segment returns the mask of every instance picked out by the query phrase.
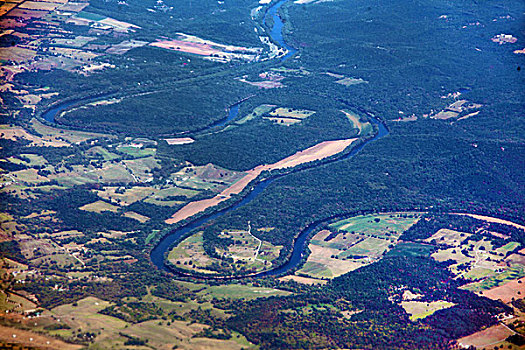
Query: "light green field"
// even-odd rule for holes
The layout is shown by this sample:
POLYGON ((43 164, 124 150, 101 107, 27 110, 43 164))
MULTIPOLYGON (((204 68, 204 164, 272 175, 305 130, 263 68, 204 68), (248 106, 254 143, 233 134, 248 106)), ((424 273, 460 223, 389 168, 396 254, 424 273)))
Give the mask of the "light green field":
POLYGON ((522 265, 515 265, 499 273, 489 277, 481 281, 465 285, 459 288, 469 290, 475 292, 479 292, 493 288, 502 285, 508 281, 517 279, 525 276, 525 267, 522 265))
POLYGON ((104 190, 93 190, 98 196, 104 199, 121 204, 126 206, 143 199, 153 194, 156 190, 152 187, 147 187, 137 186, 126 189, 122 187, 110 187, 104 187, 104 190), (116 193, 120 188, 123 193, 116 193))
POLYGON ((142 157, 153 156, 157 153, 155 148, 141 148, 129 146, 120 146, 116 149, 119 151, 138 158, 138 157, 142 157))
POLYGON ((208 296, 216 298, 245 299, 254 299, 264 297, 290 295, 292 293, 277 289, 272 288, 252 287, 254 286, 235 284, 227 284, 229 285, 209 286, 198 294, 204 297, 208 296))
POLYGON ((95 202, 79 207, 79 209, 92 212, 100 213, 104 211, 117 212, 119 208, 119 207, 100 200, 95 202))
POLYGON ((186 188, 191 188, 195 190, 209 190, 216 193, 220 192, 245 175, 246 173, 234 171, 216 166, 212 164, 208 164, 203 166, 196 166, 190 165, 185 167, 170 176, 171 180, 178 186, 186 188))
POLYGON ((270 112, 273 108, 278 107, 275 105, 268 104, 264 104, 262 105, 257 106, 259 107, 254 108, 252 112, 240 119, 235 122, 234 124, 241 125, 253 119, 260 117, 265 114, 270 112))
POLYGON ((87 151, 86 153, 91 156, 100 155, 105 160, 111 160, 119 158, 119 156, 115 154, 100 146, 95 146, 87 151))
MULTIPOLYGON (((271 268, 273 260, 279 256, 281 246, 274 246, 267 242, 261 241, 252 236, 246 231, 235 231, 222 233, 220 237, 233 239, 234 243, 226 249, 218 249, 217 252, 220 256, 230 258, 234 261, 230 266, 234 270, 242 270, 248 272, 262 271, 271 268)), ((203 247, 203 240, 202 233, 200 232, 187 238, 174 248, 170 252, 167 259, 177 267, 189 270, 210 273, 217 273, 207 269, 214 264, 220 264, 224 262, 222 259, 213 258, 207 255, 203 247)))
POLYGON ((122 214, 126 217, 134 219, 142 223, 147 222, 150 218, 146 216, 142 215, 132 211, 129 211, 122 214))
POLYGON ((63 129, 56 128, 45 125, 40 122, 36 119, 31 119, 31 125, 34 130, 45 138, 61 140, 64 140, 71 143, 76 143, 85 141, 90 139, 99 138, 114 138, 114 136, 106 134, 87 132, 78 131, 63 129))
POLYGON ((28 158, 29 160, 28 166, 42 166, 47 164, 47 162, 44 157, 34 154, 20 154, 21 157, 28 158))
POLYGON ((152 157, 147 157, 145 158, 141 158, 133 160, 124 160, 123 162, 133 173, 136 176, 140 179, 145 180, 152 177, 151 172, 154 168, 160 168, 160 162, 152 157))
POLYGON ((404 301, 400 303, 400 304, 410 316, 410 319, 413 321, 425 318, 440 310, 452 307, 456 304, 450 302, 444 301, 420 302, 422 301, 404 301))
POLYGON ((358 216, 339 221, 330 225, 330 227, 336 230, 341 230, 349 232, 354 232, 366 235, 382 238, 398 237, 411 226, 419 220, 419 213, 393 213, 391 214, 382 214, 358 216), (379 218, 379 223, 374 220, 379 218))
POLYGON ((316 278, 333 278, 354 270, 378 260, 389 250, 391 245, 395 245, 399 236, 419 219, 419 215, 412 213, 390 213, 384 214, 358 216, 339 221, 329 225, 329 230, 322 230, 313 237, 309 244, 310 254, 306 262, 297 273, 316 278))
POLYGON ((201 272, 209 273, 211 272, 204 268, 213 262, 213 259, 206 255, 203 246, 203 242, 202 231, 187 238, 171 250, 168 255, 168 260, 176 266, 180 268, 193 270, 201 272))

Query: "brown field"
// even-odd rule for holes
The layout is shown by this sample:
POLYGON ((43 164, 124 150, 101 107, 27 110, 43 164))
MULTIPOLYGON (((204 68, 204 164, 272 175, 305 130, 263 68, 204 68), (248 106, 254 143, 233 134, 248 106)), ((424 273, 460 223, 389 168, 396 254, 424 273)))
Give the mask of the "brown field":
POLYGON ((329 281, 325 280, 317 279, 313 278, 300 276, 294 275, 290 275, 279 278, 279 280, 284 281, 294 281, 300 283, 311 285, 316 284, 320 284, 324 285, 329 281))
POLYGON ((11 47, 0 47, 0 60, 19 62, 24 62, 33 59, 36 55, 36 51, 31 49, 24 48, 15 46, 11 47))
MULTIPOLYGON (((0 5, 0 16, 2 16, 4 15, 16 6, 16 3, 4 3, 0 5)), ((3 26, 2 28, 4 28, 3 26)))
POLYGON ((452 230, 448 229, 441 229, 430 237, 424 240, 424 241, 428 243, 434 240, 439 244, 445 244, 449 246, 453 246, 456 247, 460 245, 462 241, 468 238, 472 234, 452 230))
POLYGON ((525 294, 525 278, 521 278, 516 280, 510 281, 502 285, 483 292, 482 295, 494 300, 500 300, 504 302, 504 303, 508 303, 515 299, 523 298, 525 294))
POLYGON ((170 145, 180 145, 192 143, 194 142, 194 139, 193 139, 189 137, 184 137, 182 138, 175 138, 165 139, 166 142, 170 145))
POLYGON ((129 189, 125 189, 123 193, 120 194, 115 192, 120 188, 118 187, 105 187, 103 191, 98 190, 94 190, 98 196, 107 200, 115 201, 122 205, 126 206, 143 199, 151 195, 155 192, 155 189, 151 187, 143 187, 137 186, 129 189))
POLYGON ((108 50, 107 48, 106 53, 111 54, 121 55, 134 48, 145 46, 145 45, 149 43, 145 41, 133 40, 127 40, 115 45, 112 45, 108 50))
POLYGON ((142 223, 147 222, 150 218, 146 216, 142 215, 132 211, 130 211, 123 214, 125 215, 123 216, 134 219, 142 223))
POLYGON ((490 346, 492 346, 504 341, 508 336, 515 334, 514 332, 504 325, 499 324, 465 337, 461 338, 457 340, 458 344, 464 348, 471 346, 481 349, 490 346))
POLYGON ((262 49, 258 48, 250 48, 221 44, 194 36, 182 33, 178 33, 178 39, 168 40, 163 40, 152 43, 149 45, 172 50, 190 53, 214 59, 218 61, 226 62, 232 59, 242 59, 250 61, 255 59, 257 54, 261 52, 262 49))
POLYGON ((341 152, 353 143, 356 139, 348 139, 344 140, 325 141, 318 144, 305 150, 301 151, 278 162, 270 165, 261 165, 247 172, 245 176, 213 198, 190 203, 178 211, 170 218, 164 222, 171 224, 181 221, 220 203, 228 199, 233 195, 240 193, 247 185, 261 174, 265 170, 271 170, 289 168, 309 162, 326 158, 341 152))
POLYGON ((472 217, 476 219, 483 220, 489 222, 498 223, 507 225, 515 227, 520 229, 525 230, 525 226, 506 220, 492 217, 474 214, 458 213, 453 213, 451 214, 458 215, 464 215, 472 217))
POLYGON ((16 8, 9 12, 9 16, 14 17, 19 17, 25 19, 25 20, 35 18, 41 18, 47 15, 48 13, 49 12, 45 11, 32 10, 16 8))
POLYGON ((66 141, 70 143, 79 143, 90 139, 101 138, 113 138, 116 136, 105 134, 89 132, 77 131, 57 128, 45 125, 36 119, 31 119, 31 125, 35 130, 37 132, 42 135, 42 139, 45 141, 54 142, 62 142, 66 141))
POLYGON ((240 81, 247 84, 261 88, 268 89, 277 88, 281 88, 285 87, 285 85, 279 81, 268 80, 253 82, 255 81, 249 81, 245 79, 237 79, 240 81))
POLYGON ((81 345, 69 344, 51 337, 45 336, 41 334, 19 329, 15 329, 3 326, 0 326, 0 338, 3 342, 21 344, 30 347, 39 347, 37 348, 56 350, 54 349, 74 350, 84 348, 81 345))
POLYGON ((13 140, 18 139, 23 139, 27 140, 32 141, 31 145, 40 146, 45 146, 60 147, 69 146, 69 143, 64 141, 54 140, 53 141, 49 140, 45 140, 39 137, 29 134, 27 131, 20 127, 16 127, 0 126, 0 138, 5 139, 13 140))
MULTIPOLYGON (((85 2, 68 2, 69 3, 64 3, 59 9, 60 11, 69 12, 79 12, 89 5, 89 3, 85 2)), ((59 2, 66 2, 68 1, 56 1, 59 2)))
POLYGON ((366 129, 371 127, 370 123, 366 122, 362 122, 359 117, 359 116, 346 110, 341 110, 346 116, 353 124, 359 130, 359 134, 362 134, 364 129, 366 128, 366 129))
POLYGON ((33 10, 53 11, 54 10, 59 6, 63 4, 59 3, 51 2, 48 2, 47 2, 25 1, 19 5, 19 8, 33 10))

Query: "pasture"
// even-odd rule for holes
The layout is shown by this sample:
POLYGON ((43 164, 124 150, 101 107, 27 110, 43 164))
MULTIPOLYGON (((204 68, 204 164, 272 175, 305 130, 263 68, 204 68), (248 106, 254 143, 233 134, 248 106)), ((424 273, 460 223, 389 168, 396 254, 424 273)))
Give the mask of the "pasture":
POLYGON ((79 207, 80 210, 82 210, 99 213, 106 211, 115 212, 119 211, 119 207, 108 203, 104 201, 100 200, 95 202, 79 207))
POLYGON ((202 232, 199 232, 187 238, 171 250, 168 255, 168 261, 180 268, 193 270, 198 272, 213 273, 205 268, 215 261, 204 252, 202 232))
POLYGON ((227 285, 209 286, 197 294, 205 298, 216 298, 221 299, 221 298, 250 300, 263 297, 280 296, 288 295, 292 294, 289 292, 273 288, 255 287, 250 285, 232 284, 225 284, 227 285))
POLYGON ((400 305, 410 316, 410 320, 414 321, 425 318, 440 310, 452 307, 457 304, 445 301, 433 301, 429 302, 415 301, 401 301, 400 305))
POLYGON ((291 125, 299 123, 306 119, 315 113, 315 111, 305 110, 299 110, 291 108, 278 107, 263 117, 265 119, 272 121, 281 125, 291 125))
POLYGON ((130 188, 119 187, 115 186, 108 186, 103 188, 103 190, 93 190, 98 196, 104 199, 109 201, 118 203, 125 206, 129 205, 133 203, 141 200, 151 195, 157 191, 152 187, 134 186, 130 188))
POLYGON ((338 221, 329 225, 329 229, 318 232, 309 243, 310 254, 305 264, 297 273, 317 278, 333 278, 354 270, 378 260, 392 248, 401 234, 418 220, 419 216, 412 213, 390 213, 382 214, 358 216, 338 221))
POLYGON ((358 216, 339 221, 330 225, 332 229, 355 233, 381 238, 399 237, 402 233, 419 220, 420 214, 408 212, 406 213, 398 213, 374 214, 358 216))

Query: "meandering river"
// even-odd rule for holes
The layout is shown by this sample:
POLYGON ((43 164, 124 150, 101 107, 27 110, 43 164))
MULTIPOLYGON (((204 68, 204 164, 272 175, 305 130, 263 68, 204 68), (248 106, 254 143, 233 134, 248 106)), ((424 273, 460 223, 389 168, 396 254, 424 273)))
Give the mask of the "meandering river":
MULTIPOLYGON (((173 245, 185 237, 193 230, 232 211, 248 204, 260 195, 272 182, 286 175, 282 174, 269 177, 257 183, 245 197, 231 206, 199 218, 169 233, 161 239, 150 253, 151 260, 157 268, 179 275, 190 276, 171 269, 165 262, 166 254, 173 245)), ((259 277, 275 275, 279 275, 297 267, 301 262, 307 244, 308 236, 325 221, 319 221, 311 224, 299 233, 294 243, 292 253, 287 262, 280 266, 272 269, 247 276, 225 277, 211 276, 198 278, 217 279, 238 279, 248 277, 259 277)), ((283 61, 293 56, 298 51, 287 44, 283 38, 282 31, 284 25, 278 14, 279 8, 289 0, 281 0, 270 7, 265 14, 265 23, 269 23, 269 19, 273 19, 273 26, 270 32, 271 39, 287 50, 287 54, 280 59, 283 61)), ((42 114, 42 118, 50 122, 55 122, 55 118, 72 107, 87 102, 91 102, 107 96, 99 96, 83 99, 79 99, 66 102, 53 107, 42 114)), ((388 131, 382 123, 371 117, 370 121, 377 126, 378 131, 375 136, 355 148, 350 152, 338 158, 333 159, 327 162, 338 162, 346 160, 354 156, 362 150, 367 144, 387 135, 388 131)), ((214 129, 223 126, 237 117, 240 102, 230 107, 226 117, 210 125, 206 129, 214 129)))

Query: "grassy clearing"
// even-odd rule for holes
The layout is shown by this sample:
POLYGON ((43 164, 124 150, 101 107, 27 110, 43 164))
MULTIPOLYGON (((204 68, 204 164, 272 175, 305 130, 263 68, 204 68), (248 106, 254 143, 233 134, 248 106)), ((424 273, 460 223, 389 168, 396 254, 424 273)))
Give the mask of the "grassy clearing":
POLYGON ((41 135, 44 140, 57 141, 66 141, 70 143, 77 143, 92 139, 101 138, 114 138, 114 136, 106 134, 78 131, 57 128, 45 125, 36 119, 31 119, 31 126, 37 133, 41 135))
POLYGON ((362 215, 339 221, 330 225, 330 227, 336 230, 340 230, 358 233, 379 238, 399 237, 399 235, 419 220, 420 214, 408 212, 406 213, 396 213, 371 215, 362 215))
MULTIPOLYGON (((222 239, 231 239, 234 243, 228 246, 227 249, 217 249, 217 252, 220 256, 233 259, 233 263, 230 266, 235 270, 242 270, 248 272, 262 271, 271 268, 273 260, 277 258, 282 247, 280 246, 274 246, 267 242, 262 241, 252 235, 247 231, 230 231, 219 234, 222 239)), ((169 252, 168 260, 178 267, 194 271, 210 273, 217 273, 208 269, 213 265, 218 266, 224 262, 222 259, 213 258, 208 256, 204 250, 202 233, 198 233, 186 239, 169 252)))
POLYGON ((311 253, 305 264, 297 273, 317 278, 333 278, 354 270, 378 260, 396 244, 399 236, 419 219, 419 216, 411 213, 391 213, 385 214, 358 216, 339 221, 329 225, 329 229, 318 232, 312 239, 309 246, 311 253))
POLYGON ((204 269, 212 263, 213 259, 207 256, 204 250, 202 232, 199 232, 187 238, 169 252, 167 260, 174 264, 178 267, 206 273, 210 273, 211 271, 204 269))
POLYGON ((212 164, 208 164, 203 166, 196 166, 190 165, 171 175, 171 178, 177 186, 199 190, 210 190, 214 192, 220 192, 236 181, 243 177, 244 173, 230 170, 219 167, 212 164))
POLYGON ((299 123, 305 119, 309 117, 315 113, 315 111, 294 109, 292 108, 278 107, 262 118, 267 119, 282 125, 290 125, 299 123))
POLYGON ((517 264, 510 261, 503 263, 507 251, 511 248, 517 249, 520 243, 514 242, 510 242, 500 249, 493 249, 491 242, 485 239, 478 241, 467 240, 466 235, 461 236, 461 233, 455 232, 450 230, 446 231, 441 230, 437 233, 444 239, 439 238, 439 242, 449 242, 454 245, 449 248, 442 248, 432 254, 433 258, 439 261, 453 260, 456 263, 449 266, 451 272, 468 280, 475 281, 482 279, 486 280, 480 284, 487 287, 506 279, 505 272, 512 266, 517 266, 519 270, 523 270, 522 264, 518 262, 517 264), (460 243, 459 239, 464 239, 460 243))
POLYGON ((119 207, 113 205, 106 202, 100 200, 95 202, 79 207, 79 209, 92 212, 100 213, 104 211, 117 212, 119 208, 119 207))
POLYGON ((153 194, 156 190, 152 187, 148 187, 136 186, 129 188, 109 186, 101 190, 94 190, 95 193, 100 197, 109 201, 118 203, 125 206, 129 205, 137 201, 139 201, 153 194))
POLYGON ((461 245, 463 241, 467 240, 472 234, 452 230, 448 229, 441 229, 430 237, 424 240, 425 242, 437 244, 444 244, 450 246, 457 247, 461 245))
POLYGON ((124 160, 123 162, 127 168, 131 170, 135 177, 137 177, 139 181, 146 181, 152 179, 152 175, 151 174, 152 170, 156 168, 160 168, 160 162, 152 157, 147 157, 145 158, 141 158, 133 160, 124 160))
POLYGON ((402 301, 400 304, 410 316, 410 319, 413 321, 425 318, 440 310, 452 307, 456 304, 450 302, 444 301, 420 302, 422 301, 402 301))
POLYGON ((130 212, 125 212, 124 215, 126 217, 134 219, 142 223, 147 222, 150 218, 146 216, 142 215, 132 211, 128 211, 130 212))
POLYGON ((525 267, 522 265, 517 265, 509 268, 501 272, 488 277, 481 281, 468 284, 460 288, 480 293, 502 285, 510 281, 518 279, 525 276, 525 267))
POLYGON ((134 157, 138 158, 142 157, 155 156, 156 152, 156 148, 147 148, 135 147, 127 145, 123 145, 118 147, 118 151, 125 153, 134 157))
POLYGON ((115 154, 100 146, 94 146, 85 153, 89 156, 96 157, 102 157, 103 160, 111 160, 119 158, 119 156, 115 154))
POLYGON ((210 286, 205 289, 198 294, 205 297, 207 296, 215 298, 244 299, 254 299, 262 297, 279 296, 289 295, 292 293, 278 289, 270 288, 255 287, 248 285, 232 284, 228 284, 228 285, 210 286))
POLYGON ((261 117, 266 114, 268 113, 277 106, 275 105, 268 104, 264 104, 257 107, 250 113, 244 117, 236 121, 234 124, 239 125, 241 125, 253 119, 261 117))

